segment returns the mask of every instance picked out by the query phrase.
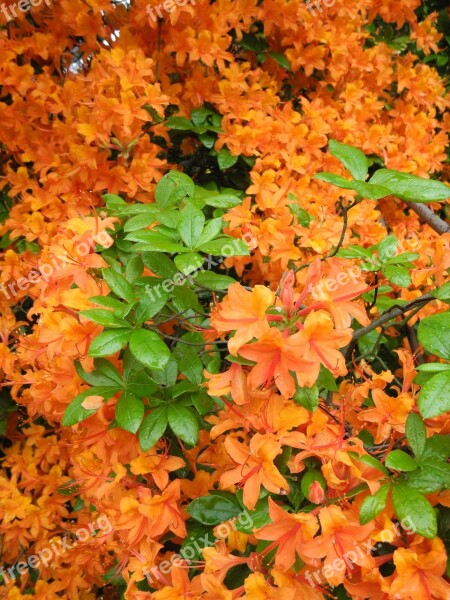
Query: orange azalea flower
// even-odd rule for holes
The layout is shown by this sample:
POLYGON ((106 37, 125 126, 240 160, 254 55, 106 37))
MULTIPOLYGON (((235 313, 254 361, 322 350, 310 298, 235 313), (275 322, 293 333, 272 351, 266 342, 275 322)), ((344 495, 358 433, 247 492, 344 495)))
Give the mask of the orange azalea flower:
POLYGON ((284 571, 290 568, 296 562, 296 552, 303 561, 302 550, 303 544, 307 541, 312 540, 319 528, 317 518, 309 513, 290 513, 280 507, 269 497, 269 513, 272 523, 264 526, 254 534, 257 539, 274 541, 268 548, 277 547, 275 558, 275 563, 276 567, 284 571))
POLYGON ((296 389, 296 383, 290 371, 296 372, 298 384, 310 386, 316 381, 319 370, 319 365, 316 374, 315 365, 303 358, 305 347, 304 337, 301 331, 291 336, 286 335, 276 328, 271 328, 262 334, 258 342, 245 345, 239 349, 240 355, 257 363, 252 369, 248 378, 248 384, 254 388, 270 386, 272 379, 282 394, 289 398, 293 397, 296 389))
POLYGON ((407 394, 401 393, 398 397, 394 398, 389 396, 382 390, 378 388, 372 390, 372 396, 375 406, 362 411, 357 417, 360 421, 372 423, 376 423, 377 427, 375 439, 375 443, 380 443, 389 438, 393 430, 404 434, 406 420, 414 405, 414 399, 407 394))
POLYGON ((325 558, 323 570, 323 574, 330 585, 336 586, 344 582, 345 573, 349 568, 349 560, 359 565, 372 566, 373 560, 369 553, 361 555, 355 551, 355 546, 366 540, 375 527, 373 522, 360 527, 357 515, 351 516, 339 507, 332 505, 320 510, 319 517, 321 528, 321 532, 318 537, 303 544, 302 555, 310 559, 325 558), (339 569, 332 564, 338 559, 345 564, 339 569))
POLYGON ((269 329, 266 314, 266 309, 274 303, 274 293, 265 287, 258 285, 250 292, 238 283, 230 285, 226 298, 212 312, 210 320, 213 327, 220 332, 228 332, 236 330, 234 337, 229 340, 228 347, 231 354, 236 355, 240 347, 253 338, 260 338, 263 333, 269 329))
POLYGON ((271 436, 256 433, 252 438, 249 447, 228 436, 224 443, 228 453, 238 466, 222 474, 220 482, 222 488, 227 488, 233 484, 243 488, 243 500, 246 507, 253 510, 258 499, 262 484, 269 491, 276 494, 285 493, 289 488, 288 483, 275 466, 273 461, 282 451, 281 445, 271 436))
POLYGON ((321 363, 336 376, 343 375, 347 373, 344 356, 338 349, 347 345, 351 339, 352 335, 350 330, 346 329, 334 329, 331 317, 327 312, 321 310, 316 312, 312 312, 307 316, 303 326, 297 325, 300 329, 299 340, 303 340, 306 347, 303 353, 303 358, 313 364, 313 382, 317 379, 321 363))
POLYGON ((450 596, 450 584, 443 579, 446 568, 447 558, 443 542, 438 538, 431 540, 419 538, 408 548, 399 548, 395 550, 393 559, 396 569, 391 585, 386 587, 385 591, 393 598, 400 600, 448 600, 450 596))

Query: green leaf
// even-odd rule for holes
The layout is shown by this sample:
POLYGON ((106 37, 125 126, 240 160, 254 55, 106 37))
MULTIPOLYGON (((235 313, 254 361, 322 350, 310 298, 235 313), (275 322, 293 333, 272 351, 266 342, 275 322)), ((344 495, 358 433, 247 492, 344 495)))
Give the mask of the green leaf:
POLYGON ((187 131, 192 130, 194 125, 191 120, 185 117, 172 116, 166 120, 165 124, 169 129, 187 131))
POLYGON ((228 169, 234 165, 237 161, 239 157, 232 155, 230 151, 226 148, 222 148, 218 154, 217 158, 219 167, 222 170, 228 169))
POLYGON ((158 183, 155 190, 155 198, 156 202, 160 207, 165 208, 173 206, 186 197, 194 197, 195 185, 191 178, 183 173, 175 171, 169 171, 158 183))
POLYGON ((237 238, 229 237, 222 237, 200 245, 196 249, 199 251, 218 256, 246 256, 250 254, 248 247, 243 241, 237 238))
POLYGON ((267 52, 267 56, 269 56, 280 66, 285 69, 289 71, 291 70, 291 66, 289 60, 282 54, 275 52, 269 51, 271 52, 267 52))
POLYGON ((388 454, 385 461, 385 466, 391 469, 402 471, 412 471, 417 470, 418 466, 412 457, 403 451, 399 450, 394 450, 388 454))
POLYGON ((436 373, 450 370, 450 364, 446 363, 424 363, 424 364, 416 366, 416 370, 420 372, 432 373, 436 373))
POLYGON ((189 347, 181 343, 177 345, 174 351, 174 355, 178 365, 179 371, 185 375, 191 382, 200 385, 203 381, 203 364, 195 351, 189 347))
POLYGON ((202 266, 204 262, 204 258, 200 255, 196 253, 187 253, 176 256, 174 260, 175 264, 182 274, 185 275, 196 272, 202 266))
POLYGON ((116 316, 122 318, 126 314, 129 309, 130 305, 122 302, 109 296, 94 296, 89 298, 89 301, 94 304, 98 304, 98 305, 113 309, 116 316))
POLYGON ((352 189, 358 193, 361 197, 370 199, 375 200, 386 197, 390 194, 389 190, 385 187, 378 185, 374 185, 372 182, 368 183, 360 181, 354 181, 352 184, 352 189))
POLYGON ((94 361, 94 371, 88 373, 84 370, 79 361, 75 361, 74 365, 77 373, 81 379, 93 386, 105 386, 118 385, 120 389, 123 385, 122 379, 116 368, 108 360, 101 358, 96 358, 94 361))
POLYGON ((371 260, 373 255, 371 251, 361 246, 351 245, 345 248, 341 248, 336 255, 343 258, 362 258, 366 260, 371 260))
POLYGON ((450 198, 450 188, 441 182, 422 178, 409 174, 387 169, 380 169, 370 178, 370 183, 384 186, 389 189, 389 193, 401 199, 414 202, 425 202, 442 201, 450 198))
POLYGON ((408 442, 416 457, 420 457, 424 450, 427 436, 425 424, 418 414, 412 412, 408 416, 406 423, 406 434, 408 442))
POLYGON ((153 272, 160 277, 164 278, 171 279, 178 273, 178 271, 174 263, 170 258, 163 254, 159 252, 143 252, 141 255, 145 266, 153 272))
POLYGON ((198 498, 190 503, 186 509, 190 516, 197 521, 203 524, 213 526, 217 525, 238 516, 242 511, 242 509, 237 501, 231 494, 226 496, 222 495, 211 495, 198 498))
POLYGON ((378 246, 378 254, 380 261, 384 263, 387 260, 393 257, 396 253, 398 245, 398 239, 393 235, 389 235, 381 241, 378 246))
POLYGON ((318 408, 319 402, 319 389, 317 385, 313 385, 311 388, 303 387, 296 390, 293 400, 308 410, 314 412, 318 408))
POLYGON ((89 310, 81 311, 78 314, 85 318, 98 324, 104 327, 115 328, 120 328, 129 327, 129 323, 121 318, 115 316, 113 312, 105 309, 93 309, 89 310))
POLYGON ((224 275, 220 275, 209 271, 204 271, 198 273, 195 278, 196 284, 200 286, 211 290, 218 291, 226 290, 233 283, 236 281, 232 278, 224 275))
POLYGON ((148 413, 144 418, 139 430, 139 434, 138 434, 140 446, 143 451, 146 451, 150 449, 160 440, 164 433, 168 424, 167 407, 165 406, 161 406, 148 413))
POLYGON ((144 229, 155 222, 158 211, 157 207, 151 206, 148 208, 152 208, 152 211, 149 213, 145 213, 136 215, 128 220, 125 224, 123 230, 126 233, 138 230, 144 229))
POLYGON ((357 148, 344 144, 332 139, 329 142, 329 147, 330 153, 338 159, 344 165, 354 178, 361 181, 365 181, 368 171, 368 162, 364 153, 357 148))
POLYGON ((67 427, 74 425, 82 421, 98 411, 98 409, 86 409, 81 405, 87 397, 96 395, 101 396, 106 400, 110 399, 115 394, 122 389, 116 386, 95 386, 86 390, 85 390, 76 396, 71 402, 66 409, 62 421, 62 425, 67 427))
POLYGON ((125 430, 134 434, 137 432, 141 424, 144 414, 144 402, 129 392, 124 392, 116 404, 115 418, 119 426, 125 430))
POLYGON ((182 241, 190 248, 195 248, 196 244, 200 237, 204 227, 205 219, 203 212, 191 205, 187 205, 181 212, 182 217, 178 228, 182 241))
POLYGON ((200 304, 196 293, 191 289, 183 287, 176 287, 173 291, 172 297, 172 301, 175 308, 179 312, 185 312, 191 309, 199 312, 203 312, 202 306, 200 304))
POLYGON ((227 209, 242 204, 242 200, 237 196, 232 194, 225 193, 219 194, 209 195, 203 198, 206 204, 213 207, 227 209))
POLYGON ((349 189, 347 190, 353 189, 352 186, 353 182, 346 179, 338 175, 331 173, 326 172, 322 172, 315 175, 312 179, 317 179, 326 183, 329 183, 343 189, 349 189))
POLYGON ((117 329, 113 330, 106 330, 93 339, 89 348, 88 355, 92 357, 101 357, 114 354, 123 348, 128 342, 132 333, 131 329, 117 329))
POLYGON ((165 305, 169 298, 169 293, 164 291, 160 282, 159 285, 153 286, 146 286, 145 291, 135 309, 135 319, 137 324, 140 325, 149 320, 160 312, 165 305))
POLYGON ((192 410, 186 407, 173 404, 168 407, 168 416, 169 424, 174 434, 184 442, 193 447, 198 442, 199 429, 199 425, 196 417, 192 410))
POLYGON ((420 321, 417 333, 419 341, 429 353, 442 357, 450 361, 450 312, 446 312, 430 316, 420 321))
POLYGON ((125 275, 126 279, 130 282, 134 282, 138 278, 141 276, 144 269, 144 265, 141 256, 137 255, 132 257, 128 262, 126 266, 125 275))
POLYGON ((125 238, 125 240, 137 242, 140 242, 138 248, 144 252, 167 252, 171 254, 177 253, 186 251, 184 247, 172 241, 168 238, 160 233, 155 231, 141 231, 129 233, 125 238))
POLYGON ((389 475, 389 473, 385 466, 379 460, 372 456, 368 454, 359 456, 356 452, 348 452, 349 456, 355 460, 363 463, 377 470, 386 475, 389 475))
POLYGON ((424 419, 433 418, 450 411, 450 396, 449 392, 450 386, 450 371, 445 371, 435 375, 424 384, 419 394, 418 407, 424 419))
POLYGON ((242 511, 235 522, 236 529, 242 533, 251 534, 254 530, 262 528, 265 525, 270 523, 271 521, 269 514, 268 501, 268 496, 267 496, 258 500, 253 511, 242 511), (243 518, 245 515, 245 523, 243 518))
POLYGON ((413 530, 417 534, 429 539, 435 538, 437 534, 437 523, 436 514, 432 506, 424 496, 419 492, 405 485, 397 484, 393 488, 392 493, 393 503, 396 514, 400 521, 408 521, 410 525, 406 528, 413 530))
POLYGON ((200 245, 210 241, 220 235, 222 231, 223 223, 222 218, 220 217, 211 220, 207 222, 199 239, 196 245, 200 245))
POLYGON ((448 282, 443 285, 437 289, 430 292, 432 296, 442 301, 446 302, 450 301, 450 282, 448 282))
POLYGON ((114 294, 130 303, 134 301, 134 295, 132 287, 124 277, 116 272, 111 268, 109 269, 102 269, 102 275, 108 286, 114 294))
POLYGON ((158 370, 163 370, 167 364, 170 358, 170 351, 166 345, 155 332, 142 329, 133 331, 130 340, 130 351, 143 365, 151 369, 158 370))
POLYGON ((408 269, 406 268, 394 265, 385 265, 382 270, 383 273, 391 283, 400 287, 404 288, 408 287, 411 283, 411 277, 408 269))
POLYGON ((446 435, 439 434, 435 434, 426 440, 425 448, 419 462, 421 465, 424 460, 433 459, 437 461, 446 461, 450 456, 450 436, 446 435))
POLYGON ((389 484, 383 484, 373 496, 367 496, 364 500, 361 505, 359 518, 361 525, 365 525, 371 521, 385 508, 387 497, 391 487, 389 484))
POLYGON ((321 365, 318 379, 316 381, 316 385, 320 388, 324 388, 330 391, 336 392, 338 389, 335 378, 329 370, 325 366, 321 365))
POLYGON ((431 458, 421 461, 421 467, 413 472, 409 474, 405 484, 416 489, 420 492, 426 494, 433 493, 445 489, 450 489, 450 464, 443 462, 439 462, 431 458))

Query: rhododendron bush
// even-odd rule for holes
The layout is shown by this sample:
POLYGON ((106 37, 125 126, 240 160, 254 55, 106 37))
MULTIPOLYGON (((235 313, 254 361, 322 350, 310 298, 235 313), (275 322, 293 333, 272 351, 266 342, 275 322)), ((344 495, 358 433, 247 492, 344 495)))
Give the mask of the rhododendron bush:
POLYGON ((225 0, 186 2, 71 0, 16 3, 6 0, 0 14, 0 540, 0 599, 167 599, 448 600, 450 596, 450 247, 448 141, 449 128, 449 10, 446 2, 384 1, 225 0))

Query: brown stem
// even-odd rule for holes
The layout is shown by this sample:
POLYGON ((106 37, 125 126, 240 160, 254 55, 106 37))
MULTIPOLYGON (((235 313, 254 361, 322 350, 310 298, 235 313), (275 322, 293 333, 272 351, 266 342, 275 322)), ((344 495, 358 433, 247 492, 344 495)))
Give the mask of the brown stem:
POLYGON ((412 202, 406 201, 406 205, 412 210, 426 223, 434 230, 441 235, 450 232, 450 225, 443 220, 438 216, 426 205, 412 202))
POLYGON ((359 338, 389 321, 408 312, 413 309, 426 304, 435 299, 431 294, 427 293, 409 302, 402 306, 394 306, 390 309, 386 311, 366 327, 358 330, 354 332, 346 354, 346 361, 350 361, 355 346, 359 338))

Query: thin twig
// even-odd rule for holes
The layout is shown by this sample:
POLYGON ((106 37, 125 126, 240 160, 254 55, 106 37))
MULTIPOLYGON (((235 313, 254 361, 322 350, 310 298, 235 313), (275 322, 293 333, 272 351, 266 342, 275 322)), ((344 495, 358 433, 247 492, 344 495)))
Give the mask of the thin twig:
POLYGON ((406 201, 406 205, 412 210, 426 223, 434 230, 441 235, 450 232, 450 225, 443 220, 437 215, 429 207, 424 204, 417 203, 406 201))
POLYGON ((409 302, 402 306, 394 306, 380 315, 380 316, 367 326, 354 332, 346 354, 346 361, 350 360, 354 349, 358 339, 364 335, 383 325, 389 321, 410 311, 416 308, 421 308, 429 302, 435 299, 431 294, 427 293, 409 302))

